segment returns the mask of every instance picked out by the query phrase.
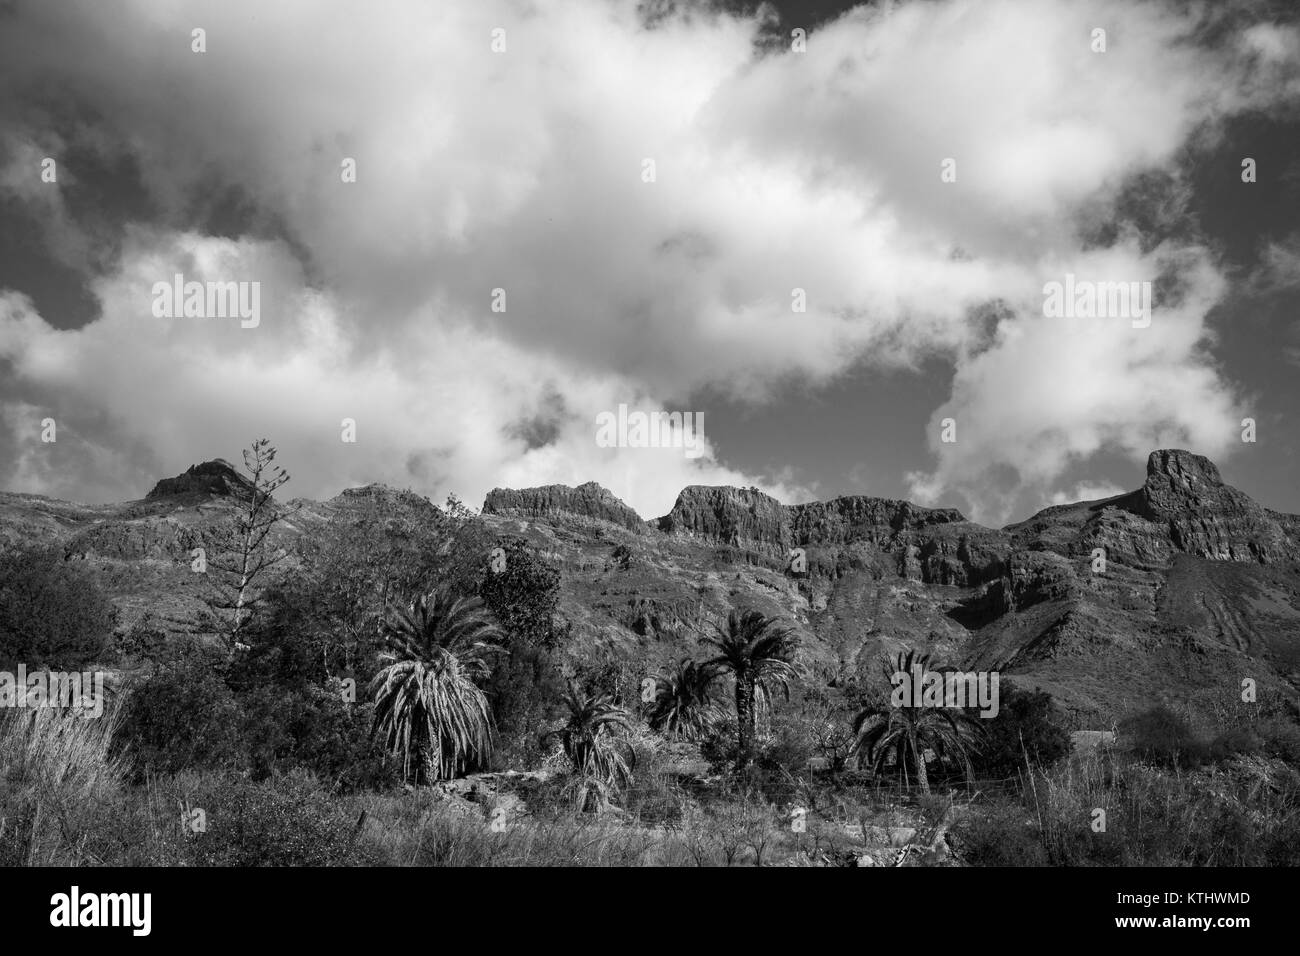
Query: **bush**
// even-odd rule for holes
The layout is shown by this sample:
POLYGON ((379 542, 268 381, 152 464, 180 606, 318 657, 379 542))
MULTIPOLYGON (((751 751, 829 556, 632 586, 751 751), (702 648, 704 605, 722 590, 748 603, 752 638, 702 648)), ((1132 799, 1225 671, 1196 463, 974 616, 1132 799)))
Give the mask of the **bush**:
POLYGON ((341 682, 335 679, 325 687, 310 686, 299 692, 268 685, 257 688, 239 700, 243 708, 242 732, 254 781, 300 769, 314 773, 332 793, 367 788, 380 788, 393 785, 399 780, 398 765, 369 735, 374 708, 368 703, 349 703, 343 699, 341 682))
POLYGON ((109 650, 117 613, 89 572, 76 563, 67 562, 53 549, 32 549, 0 553, 0 669, 14 671, 20 662, 31 669, 77 670, 89 662, 101 659, 109 650))
MULTIPOLYGON (((494 573, 488 568, 484 573, 478 593, 506 631, 511 649, 524 645, 554 647, 561 635, 555 623, 555 617, 559 604, 560 571, 554 564, 540 555, 522 539, 511 538, 501 544, 505 559, 504 570, 494 573)), ((483 558, 486 565, 489 556, 485 554, 483 558)))
POLYGON ((243 764, 240 709, 231 690, 201 651, 191 648, 166 663, 130 692, 121 738, 134 758, 137 772, 173 773, 188 768, 211 768, 243 764))
POLYGON ((789 777, 807 774, 809 762, 818 753, 804 723, 794 718, 786 719, 779 717, 774 720, 771 734, 760 737, 755 753, 755 764, 770 775, 775 780, 788 781, 789 777))
POLYGON ((155 622, 151 615, 147 612, 135 622, 127 633, 121 637, 117 643, 117 651, 124 660, 139 662, 146 662, 166 656, 169 640, 167 632, 155 622))
POLYGON ((1050 767, 1067 755, 1071 747, 1069 733, 1057 721, 1051 696, 1043 691, 1028 692, 1011 689, 1001 696, 997 717, 979 721, 985 733, 982 745, 973 756, 973 764, 977 778, 985 780, 1003 780, 1019 776, 1026 768, 1026 762, 1041 769, 1050 767))
POLYGON ((614 548, 611 554, 611 559, 615 567, 621 571, 626 571, 630 569, 634 558, 634 553, 630 546, 626 544, 620 544, 614 548))
POLYGON ((497 726, 497 742, 492 761, 492 767, 522 769, 536 767, 546 754, 539 737, 561 714, 563 683, 553 662, 551 653, 547 648, 520 643, 512 643, 509 654, 496 655, 493 672, 484 687, 497 726))
POLYGON ((1135 756, 1152 764, 1178 768, 1193 767, 1202 763, 1207 755, 1207 747, 1193 733, 1187 722, 1164 706, 1159 706, 1147 712, 1130 717, 1121 722, 1118 729, 1119 736, 1129 743, 1135 756))
POLYGON ((1300 726, 1283 718, 1273 718, 1260 723, 1256 731, 1260 734, 1264 751, 1270 756, 1281 759, 1294 766, 1300 766, 1300 726))
POLYGON ((334 866, 365 862, 354 846, 357 823, 337 800, 332 799, 306 774, 295 774, 277 779, 273 785, 254 782, 243 777, 225 777, 184 795, 186 805, 206 811, 206 830, 186 837, 184 854, 194 866, 334 866))
POLYGON ((1260 752, 1263 747, 1263 742, 1257 734, 1248 728, 1235 728, 1220 734, 1210 743, 1208 752, 1211 759, 1217 762, 1222 761, 1234 755, 1248 755, 1260 752))
POLYGON ((981 806, 961 818, 951 827, 949 843, 965 862, 974 866, 1047 866, 1048 861, 1039 832, 1023 806, 1011 801, 998 801, 981 806))
POLYGON ((727 774, 733 770, 739 757, 739 746, 737 730, 737 723, 734 713, 725 713, 699 742, 700 756, 708 763, 710 774, 727 774))

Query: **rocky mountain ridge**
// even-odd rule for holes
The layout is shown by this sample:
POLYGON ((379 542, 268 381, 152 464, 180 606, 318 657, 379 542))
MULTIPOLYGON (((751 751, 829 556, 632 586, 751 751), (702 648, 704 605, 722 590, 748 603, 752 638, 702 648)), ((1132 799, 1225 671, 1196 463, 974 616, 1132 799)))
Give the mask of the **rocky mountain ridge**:
MULTIPOLYGON (((696 486, 683 489, 667 516, 647 521, 599 484, 492 490, 484 502, 481 518, 494 535, 522 537, 562 569, 561 612, 572 624, 573 654, 617 655, 642 667, 688 652, 733 607, 753 607, 780 618, 799 633, 808 665, 833 678, 906 646, 923 649, 951 665, 1002 671, 1012 681, 1043 687, 1087 720, 1105 720, 1152 702, 1235 695, 1242 673, 1278 694, 1300 696, 1300 517, 1273 512, 1223 482, 1213 462, 1185 450, 1153 451, 1141 487, 1113 498, 1056 506, 1000 530, 974 524, 958 511, 860 495, 788 506, 754 489, 696 486)), ((197 464, 133 503, 89 506, 26 495, 0 494, 0 546, 45 542, 97 570, 128 624, 145 612, 184 617, 191 605, 190 548, 223 546, 239 503, 239 487, 227 462, 197 464)), ((433 526, 440 510, 419 494, 370 484, 321 503, 296 499, 276 542, 291 549, 316 535, 334 516, 363 509, 402 517, 407 527, 433 526)))

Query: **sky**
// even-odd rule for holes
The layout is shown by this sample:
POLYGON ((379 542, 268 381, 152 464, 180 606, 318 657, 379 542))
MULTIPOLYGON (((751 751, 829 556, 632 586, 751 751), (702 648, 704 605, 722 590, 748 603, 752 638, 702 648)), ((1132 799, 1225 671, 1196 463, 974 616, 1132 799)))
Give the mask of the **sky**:
POLYGON ((789 503, 865 493, 951 508, 995 527, 1064 501, 1105 497, 1140 486, 1150 450, 1183 447, 1215 459, 1227 480, 1275 510, 1300 513, 1300 18, 1289 3, 973 0, 852 5, 470 0, 96 2, 0 0, 0 489, 92 502, 138 499, 159 479, 268 437, 293 479, 285 492, 319 499, 373 481, 478 505, 490 488, 599 482, 648 518, 666 513, 687 484, 754 485, 789 503), (704 454, 598 441, 597 420, 620 409, 693 413, 704 454), (1045 288, 1070 274, 1085 283, 1151 283, 1150 317, 1047 314, 1045 288), (258 321, 160 311, 158 283, 257 283, 258 321))

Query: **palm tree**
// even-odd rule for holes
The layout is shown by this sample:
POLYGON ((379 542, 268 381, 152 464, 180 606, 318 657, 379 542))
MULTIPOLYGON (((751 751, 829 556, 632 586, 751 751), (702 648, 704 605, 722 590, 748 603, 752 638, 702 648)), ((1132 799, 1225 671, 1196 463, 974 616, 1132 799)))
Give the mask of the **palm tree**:
POLYGON ((576 770, 612 783, 623 784, 630 780, 633 761, 629 750, 626 757, 619 745, 623 743, 614 733, 614 729, 631 730, 631 718, 627 711, 613 703, 612 695, 586 694, 571 677, 563 700, 569 711, 568 722, 558 731, 564 751, 576 770))
MULTIPOLYGON (((962 767, 968 779, 972 776, 970 751, 979 727, 962 710, 929 706, 914 706, 905 702, 901 705, 874 705, 863 708, 856 716, 853 726, 858 752, 864 754, 876 773, 881 773, 890 755, 908 781, 909 765, 914 768, 922 794, 930 794, 930 789, 925 752, 932 751, 937 760, 953 759, 962 767)), ((912 675, 914 667, 919 667, 923 674, 931 661, 928 655, 917 655, 910 649, 905 655, 901 651, 892 662, 887 656, 881 659, 882 670, 888 681, 897 673, 912 675)))
POLYGON ((793 659, 797 646, 797 640, 788 628, 775 626, 778 621, 752 609, 743 614, 733 609, 728 617, 726 630, 714 626, 718 636, 704 639, 718 651, 717 655, 703 665, 715 673, 730 673, 734 679, 739 745, 738 768, 743 769, 752 761, 754 741, 757 731, 757 703, 760 696, 765 697, 778 688, 788 694, 790 680, 797 672, 793 659))
POLYGON ((627 711, 613 703, 612 695, 586 694, 569 676, 567 693, 562 698, 570 714, 565 725, 546 736, 559 735, 564 752, 579 776, 575 783, 578 807, 587 810, 589 794, 594 794, 601 806, 607 804, 610 793, 626 786, 631 782, 635 756, 629 744, 618 736, 616 730, 631 730, 631 718, 627 711))
POLYGON ((670 673, 660 675, 655 678, 655 698, 650 708, 649 719, 651 728, 677 738, 692 741, 700 739, 718 722, 720 715, 713 694, 713 686, 718 675, 717 669, 685 658, 678 661, 670 673))
POLYGON ((494 726, 487 699, 477 682, 488 676, 487 656, 502 649, 489 642, 502 638, 501 629, 491 620, 480 598, 453 597, 444 587, 415 599, 407 608, 393 610, 385 622, 386 649, 379 655, 382 668, 371 683, 375 709, 372 733, 381 732, 390 751, 403 756, 403 777, 448 779, 470 768, 483 765, 493 746, 494 726))

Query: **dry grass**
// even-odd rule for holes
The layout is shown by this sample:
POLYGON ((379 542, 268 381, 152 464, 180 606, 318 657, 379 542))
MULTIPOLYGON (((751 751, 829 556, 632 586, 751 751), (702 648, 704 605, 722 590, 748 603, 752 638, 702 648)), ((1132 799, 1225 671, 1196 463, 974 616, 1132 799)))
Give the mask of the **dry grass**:
POLYGON ((1049 773, 1033 773, 1021 799, 1004 799, 981 806, 962 823, 959 836, 971 862, 1004 865, 1107 866, 1236 866, 1295 865, 1300 862, 1300 774, 1284 762, 1256 757, 1239 757, 1217 766, 1190 771, 1149 766, 1115 754, 1099 753, 1065 763, 1049 773))
POLYGON ((88 718, 75 711, 52 708, 23 709, 0 712, 0 859, 11 865, 51 865, 99 862, 90 847, 89 832, 98 813, 121 796, 127 771, 123 761, 111 752, 112 737, 121 720, 121 708, 112 703, 99 718, 88 718))

